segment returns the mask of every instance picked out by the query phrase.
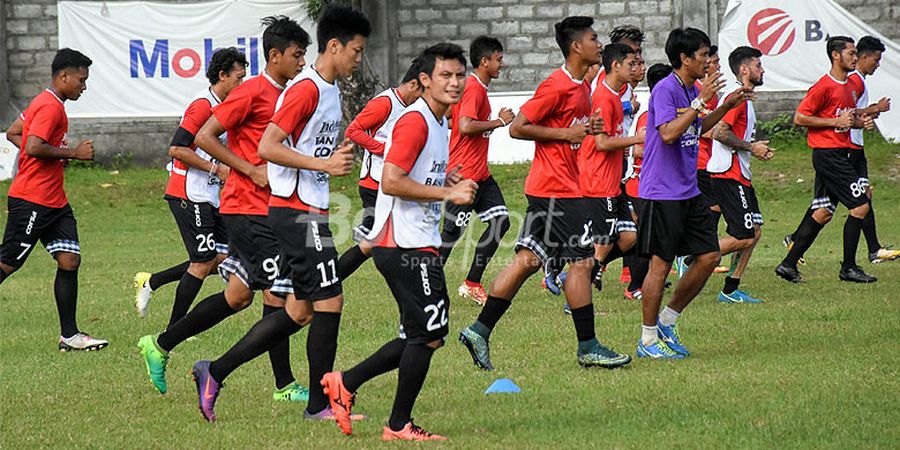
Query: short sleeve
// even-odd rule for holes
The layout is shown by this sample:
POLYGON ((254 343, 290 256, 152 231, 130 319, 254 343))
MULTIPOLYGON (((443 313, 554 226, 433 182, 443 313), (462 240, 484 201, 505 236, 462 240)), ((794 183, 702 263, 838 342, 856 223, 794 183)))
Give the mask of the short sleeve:
POLYGON ((671 89, 665 89, 665 85, 661 86, 657 86, 651 94, 649 108, 653 109, 654 113, 654 123, 651 125, 656 128, 677 118, 677 110, 675 94, 671 89))
POLYGON ((212 114, 222 125, 227 130, 234 129, 238 124, 242 123, 251 110, 252 106, 252 95, 249 84, 244 84, 232 90, 224 101, 212 109, 212 114))
POLYGON ((391 163, 403 169, 408 173, 411 171, 419 155, 427 142, 428 128, 424 118, 420 112, 408 112, 401 116, 394 126, 391 139, 391 144, 385 159, 385 163, 391 163))
POLYGON ((28 136, 36 136, 46 142, 50 142, 55 130, 57 130, 60 122, 64 119, 64 113, 62 108, 57 108, 50 104, 44 104, 37 108, 32 112, 30 112, 30 121, 28 131, 28 136))
POLYGON ((392 106, 390 98, 386 96, 379 96, 368 102, 363 109, 348 126, 345 135, 355 143, 370 151, 377 154, 383 153, 384 149, 384 145, 372 137, 378 129, 382 127, 390 116, 392 106))
POLYGON ((318 90, 314 82, 308 78, 292 86, 284 93, 284 97, 280 107, 274 114, 270 121, 289 134, 293 134, 299 129, 308 122, 309 118, 314 114, 318 101, 318 90))
POLYGON ((208 99, 201 98, 193 101, 188 107, 181 121, 180 126, 192 135, 196 135, 200 129, 207 121, 211 115, 212 107, 208 99))
POLYGON ((520 111, 530 123, 538 124, 548 118, 555 114, 559 100, 559 93, 554 89, 545 80, 538 88, 534 96, 525 103, 520 109, 520 111))
POLYGON ((816 116, 822 108, 823 102, 827 97, 820 91, 819 84, 817 83, 810 88, 806 95, 802 100, 798 107, 797 112, 806 116, 816 116))

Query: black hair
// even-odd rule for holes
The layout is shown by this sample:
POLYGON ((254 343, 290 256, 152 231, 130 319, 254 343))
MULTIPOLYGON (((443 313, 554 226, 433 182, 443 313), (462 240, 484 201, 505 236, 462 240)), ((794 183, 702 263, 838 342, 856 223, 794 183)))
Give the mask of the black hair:
POLYGON ((634 49, 629 45, 622 43, 615 43, 604 46, 602 60, 604 69, 608 75, 612 70, 612 65, 614 61, 621 63, 631 54, 635 54, 634 49))
POLYGON ((658 63, 653 65, 647 70, 647 74, 646 76, 649 88, 652 91, 656 84, 673 72, 673 67, 667 64, 658 63))
POLYGON ((584 16, 570 16, 554 24, 555 32, 555 38, 565 58, 567 58, 571 48, 571 44, 581 38, 584 32, 591 28, 594 22, 592 18, 584 16))
POLYGON ((493 37, 481 35, 475 38, 470 45, 469 55, 471 63, 474 69, 479 66, 482 58, 489 58, 496 52, 503 52, 503 47, 500 41, 493 37))
POLYGON ((738 76, 740 66, 747 63, 754 58, 761 58, 762 52, 755 48, 747 46, 739 46, 732 51, 728 58, 729 67, 734 74, 738 76))
POLYGON ((836 52, 840 53, 846 48, 847 44, 852 44, 855 42, 852 38, 845 36, 830 36, 826 42, 826 48, 829 61, 832 61, 832 52, 836 52))
POLYGON ((51 65, 51 73, 54 77, 56 75, 61 71, 67 69, 76 69, 87 68, 92 64, 92 60, 82 53, 76 50, 69 48, 62 48, 56 52, 51 65))
POLYGON ((457 59, 465 68, 466 62, 463 49, 459 45, 447 42, 443 42, 431 46, 425 49, 417 59, 418 63, 418 73, 426 73, 430 77, 433 73, 437 59, 457 59))
POLYGON ((332 39, 336 39, 344 46, 358 35, 368 38, 372 30, 370 21, 363 13, 347 6, 329 4, 321 14, 318 21, 317 28, 318 52, 322 53, 325 51, 327 43, 332 39))
POLYGON ((639 46, 642 44, 645 38, 644 33, 637 27, 633 25, 621 25, 615 27, 608 35, 611 43, 619 43, 625 40, 631 41, 639 46))
POLYGON ((234 65, 238 64, 243 67, 247 67, 248 63, 245 56, 234 47, 220 48, 214 52, 207 68, 206 75, 209 82, 213 85, 219 82, 219 76, 220 72, 224 72, 229 75, 234 69, 234 65))
POLYGON ((281 15, 264 17, 260 23, 266 27, 263 33, 263 48, 266 61, 268 62, 270 50, 274 48, 281 54, 293 43, 304 49, 310 45, 310 35, 295 21, 286 16, 281 15))
POLYGON ((410 66, 400 82, 400 84, 404 84, 410 81, 414 80, 418 80, 418 74, 420 73, 419 64, 420 66, 419 58, 415 58, 411 63, 410 66))
POLYGON ((693 58, 694 53, 704 47, 710 47, 711 43, 709 38, 706 33, 698 29, 697 28, 677 28, 671 31, 667 39, 665 47, 665 52, 674 70, 678 69, 682 66, 681 59, 681 53, 693 58))
POLYGON ((718 49, 719 49, 717 45, 712 45, 709 47, 709 51, 708 55, 711 57, 717 55, 718 49))
POLYGON ((866 53, 885 52, 886 48, 880 39, 872 36, 863 36, 858 42, 856 46, 857 48, 857 54, 861 55, 866 53))

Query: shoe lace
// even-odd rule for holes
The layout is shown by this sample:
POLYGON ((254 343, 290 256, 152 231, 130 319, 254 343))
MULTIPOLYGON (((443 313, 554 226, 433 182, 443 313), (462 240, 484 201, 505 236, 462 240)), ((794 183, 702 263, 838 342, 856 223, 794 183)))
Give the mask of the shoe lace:
POLYGON ((676 354, 676 352, 669 347, 666 343, 661 340, 657 340, 655 344, 660 353, 661 353, 668 356, 672 356, 676 354))
POLYGON ((425 437, 429 437, 432 436, 432 433, 414 424, 411 419, 410 424, 412 425, 410 430, 412 434, 425 437))

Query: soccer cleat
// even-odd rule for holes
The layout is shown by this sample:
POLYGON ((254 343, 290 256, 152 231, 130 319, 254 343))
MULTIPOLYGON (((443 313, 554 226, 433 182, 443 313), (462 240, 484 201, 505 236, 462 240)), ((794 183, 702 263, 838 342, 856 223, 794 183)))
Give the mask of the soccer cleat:
POLYGON ((74 351, 94 351, 102 349, 108 346, 109 342, 106 340, 94 338, 84 333, 79 332, 68 338, 60 336, 58 346, 59 350, 63 352, 74 351))
POLYGON ((727 304, 748 303, 760 303, 763 301, 752 297, 746 293, 740 290, 736 290, 730 294, 726 294, 720 291, 718 298, 718 302, 727 304))
POLYGON ((144 360, 148 375, 155 388, 162 394, 167 393, 166 368, 169 357, 168 353, 159 349, 155 341, 157 336, 150 335, 141 337, 137 345, 144 360))
POLYGON ((631 356, 626 354, 619 354, 597 342, 593 349, 587 352, 583 353, 579 351, 577 357, 579 364, 584 367, 594 367, 615 368, 623 366, 631 362, 631 356))
POLYGON ((149 303, 151 299, 152 292, 153 292, 149 286, 149 281, 151 277, 151 274, 146 272, 138 272, 134 278, 134 287, 136 291, 134 300, 135 306, 140 317, 144 317, 147 315, 149 303))
POLYGON ((195 363, 191 372, 192 376, 197 388, 199 410, 204 419, 210 422, 216 422, 216 416, 214 411, 215 403, 222 385, 213 378, 209 372, 210 360, 200 360, 195 363))
POLYGON ((641 301, 642 299, 642 290, 639 288, 632 291, 630 291, 626 289, 624 292, 624 299, 629 300, 641 301))
POLYGON ((468 350, 476 366, 484 370, 490 371, 494 369, 491 363, 489 353, 489 344, 488 340, 477 333, 469 327, 460 331, 459 336, 459 340, 468 350))
POLYGON ((713 269, 713 273, 719 274, 724 273, 726 273, 730 271, 729 267, 728 267, 721 265, 717 266, 713 269))
POLYGON ((839 274, 840 281, 846 281, 858 283, 872 283, 877 281, 877 278, 864 272, 859 266, 855 266, 847 268, 842 268, 839 274))
MULTIPOLYGON (((317 421, 334 421, 336 420, 330 405, 321 411, 317 413, 313 414, 304 409, 304 419, 308 420, 317 421)), ((367 416, 360 414, 350 414, 350 420, 353 422, 361 421, 367 419, 367 416)))
POLYGON ((554 271, 547 271, 542 281, 542 288, 548 291, 552 294, 556 296, 560 295, 564 288, 565 281, 567 277, 567 272, 558 273, 554 271))
POLYGON ((297 383, 294 383, 276 391, 273 394, 273 400, 283 402, 307 402, 309 398, 309 390, 297 383))
POLYGON ((382 435, 382 441, 392 441, 396 440, 413 441, 428 441, 432 440, 441 441, 447 441, 446 437, 431 433, 416 425, 411 420, 399 431, 393 431, 389 426, 385 426, 382 435))
POLYGON ((630 283, 631 279, 630 267, 624 266, 621 271, 619 280, 620 284, 623 284, 630 283))
POLYGON ((662 359, 684 359, 685 356, 672 350, 666 343, 659 339, 658 339, 649 345, 645 345, 642 340, 639 340, 636 355, 641 358, 662 359))
POLYGON ((685 262, 686 256, 677 256, 674 261, 674 266, 676 273, 678 279, 682 278, 686 272, 689 266, 685 262))
POLYGON ((794 283, 798 283, 802 282, 801 273, 795 268, 789 267, 782 263, 777 266, 775 270, 776 275, 790 282, 794 283))
MULTIPOLYGON (((784 237, 783 241, 783 245, 790 251, 794 244, 792 235, 789 234, 784 237)), ((799 257, 801 258, 798 258, 798 264, 802 265, 806 265, 805 259, 803 257, 799 257)))
POLYGON ((874 264, 887 261, 892 261, 900 257, 900 250, 893 250, 887 247, 879 248, 878 251, 874 253, 869 253, 869 261, 874 264))
POLYGON ((480 306, 484 305, 487 299, 488 295, 483 286, 479 283, 473 286, 469 285, 467 281, 458 287, 458 293, 461 297, 466 298, 471 300, 480 306))
POLYGON ((657 321, 658 338, 674 351, 684 356, 690 356, 690 352, 688 350, 681 342, 680 336, 677 330, 676 324, 669 326, 665 326, 658 322, 657 321))
POLYGON ((330 372, 325 374, 320 382, 323 388, 324 393, 328 396, 331 410, 338 426, 345 435, 352 435, 352 427, 351 410, 355 401, 355 394, 351 393, 344 387, 341 372, 330 372))

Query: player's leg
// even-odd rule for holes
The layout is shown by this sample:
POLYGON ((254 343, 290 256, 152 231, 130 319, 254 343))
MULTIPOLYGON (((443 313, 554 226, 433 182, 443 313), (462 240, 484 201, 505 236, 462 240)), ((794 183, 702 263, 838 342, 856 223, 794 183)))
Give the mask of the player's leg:
POLYGON ((823 161, 829 157, 825 153, 829 150, 813 150, 813 164, 816 171, 816 176, 814 184, 814 198, 810 207, 806 212, 793 236, 788 253, 775 270, 776 275, 788 281, 797 283, 802 280, 797 267, 798 262, 815 240, 820 232, 833 216, 835 205, 828 193, 823 165, 823 161))
POLYGON ((374 223, 374 211, 377 198, 377 190, 370 189, 360 186, 359 192, 363 208, 363 217, 360 224, 353 229, 354 239, 358 244, 351 247, 340 256, 337 265, 338 275, 342 281, 347 278, 352 274, 371 257, 371 245, 365 238, 371 230, 374 223))
MULTIPOLYGON (((712 190, 726 223, 726 235, 718 239, 720 255, 732 254, 736 255, 749 249, 755 243, 755 230, 754 215, 755 195, 752 188, 734 180, 716 178, 712 180, 712 190)), ((743 298, 736 294, 740 280, 740 276, 734 277, 732 273, 725 277, 723 289, 718 295, 718 301, 725 303, 741 303, 743 298)))
POLYGON ((441 234, 442 244, 440 250, 442 259, 445 264, 453 248, 464 232, 470 222, 474 207, 474 203, 470 205, 458 205, 448 202, 445 205, 445 210, 443 220, 443 228, 441 234))
POLYGON ((39 239, 43 230, 50 221, 50 209, 24 200, 13 198, 8 198, 8 208, 7 221, 0 250, 0 284, 14 272, 19 270, 33 250, 39 239))
POLYGON ((487 294, 482 285, 482 277, 487 266, 496 252, 504 235, 508 232, 510 225, 507 208, 501 190, 492 176, 479 183, 478 195, 473 205, 481 221, 488 225, 477 242, 474 256, 464 283, 458 288, 458 292, 462 297, 471 299, 480 305, 484 304, 487 298, 487 294))

